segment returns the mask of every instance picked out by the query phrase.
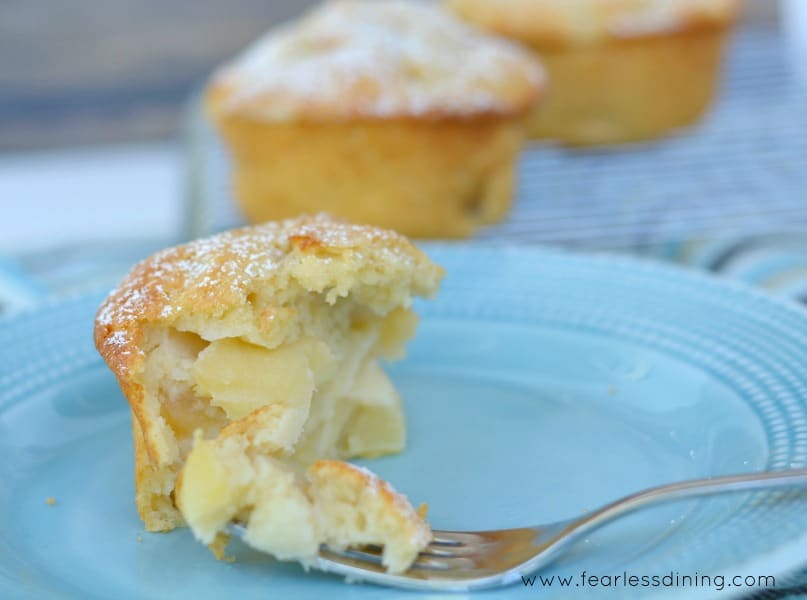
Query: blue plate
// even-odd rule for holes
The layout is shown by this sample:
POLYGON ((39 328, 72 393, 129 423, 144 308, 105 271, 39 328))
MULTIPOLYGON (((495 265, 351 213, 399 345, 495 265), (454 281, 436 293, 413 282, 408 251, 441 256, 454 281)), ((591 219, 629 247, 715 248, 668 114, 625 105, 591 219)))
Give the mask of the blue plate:
MULTIPOLYGON (((431 255, 448 269, 444 289, 436 301, 419 305, 423 324, 406 360, 391 367, 392 376, 405 398, 411 425, 407 452, 367 463, 417 502, 429 501, 431 523, 441 528, 500 528, 564 519, 640 488, 681 479, 739 472, 807 466, 807 313, 743 287, 676 269, 622 259, 568 255, 538 249, 455 246, 431 246, 431 255)), ((0 598, 357 598, 411 598, 414 594, 348 583, 275 561, 234 543, 235 563, 218 562, 184 530, 163 534, 145 534, 133 508, 132 458, 128 410, 114 380, 94 351, 91 341, 92 317, 101 296, 78 299, 0 324, 0 598)), ((807 496, 794 492, 734 496, 660 507, 603 529, 541 575, 529 591, 520 585, 480 595, 491 598, 530 597, 552 598, 581 597, 722 597, 750 590, 732 577, 783 576, 807 560, 807 496), (638 577, 633 588, 624 576, 638 577)))

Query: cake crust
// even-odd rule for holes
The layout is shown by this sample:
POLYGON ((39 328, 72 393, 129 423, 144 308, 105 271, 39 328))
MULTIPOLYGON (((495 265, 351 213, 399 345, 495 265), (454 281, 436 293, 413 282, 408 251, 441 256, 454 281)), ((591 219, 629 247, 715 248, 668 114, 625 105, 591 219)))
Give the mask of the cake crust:
POLYGON ((240 117, 223 119, 219 124, 237 166, 232 173, 234 191, 244 215, 252 222, 289 217, 304 212, 323 210, 350 220, 394 229, 411 236, 438 238, 467 236, 482 225, 499 221, 507 214, 516 184, 515 159, 524 139, 523 120, 485 118, 433 121, 400 120, 366 121, 347 124, 270 123, 240 117))
POLYGON ((511 116, 523 113, 533 106, 545 84, 545 76, 538 62, 518 45, 490 36, 460 21, 440 8, 421 2, 394 0, 384 1, 344 0, 324 4, 293 24, 273 29, 215 75, 207 91, 207 108, 217 119, 230 114, 272 122, 339 122, 347 120, 473 118, 483 116, 511 116))
POLYGON ((458 15, 470 22, 509 38, 519 40, 538 50, 569 45, 601 42, 607 40, 655 36, 707 28, 724 28, 738 17, 741 5, 739 0, 497 0, 447 0, 449 6, 458 15))

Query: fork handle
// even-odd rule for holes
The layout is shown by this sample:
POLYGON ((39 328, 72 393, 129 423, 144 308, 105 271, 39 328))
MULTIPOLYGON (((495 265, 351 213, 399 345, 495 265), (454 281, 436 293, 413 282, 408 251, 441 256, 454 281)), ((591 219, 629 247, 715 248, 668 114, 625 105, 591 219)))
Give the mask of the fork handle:
POLYGON ((644 508, 672 501, 690 499, 721 494, 775 489, 802 486, 807 486, 807 468, 780 471, 744 474, 692 480, 658 486, 627 496, 600 508, 581 518, 570 523, 563 533, 576 538, 615 519, 644 508))

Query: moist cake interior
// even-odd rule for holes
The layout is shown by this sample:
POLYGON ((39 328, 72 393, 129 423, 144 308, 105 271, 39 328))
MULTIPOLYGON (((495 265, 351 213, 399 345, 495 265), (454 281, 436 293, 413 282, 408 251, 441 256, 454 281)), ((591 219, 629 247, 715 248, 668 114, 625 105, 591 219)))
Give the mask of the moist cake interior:
MULTIPOLYGON (((259 418, 266 418, 271 407, 272 421, 264 423, 263 433, 252 440, 256 448, 281 457, 300 470, 317 460, 375 456, 402 451, 405 441, 405 427, 401 401, 378 360, 401 358, 405 342, 414 332, 417 318, 409 309, 399 308, 381 316, 347 297, 330 304, 322 294, 311 293, 306 303, 295 306, 293 322, 285 339, 276 345, 266 345, 260 336, 214 337, 222 327, 192 327, 194 323, 178 323, 177 327, 154 327, 146 331, 143 379, 144 395, 152 405, 145 408, 158 415, 172 459, 163 477, 153 478, 157 485, 172 483, 193 446, 194 432, 200 430, 202 439, 215 439, 228 424, 242 420, 260 430, 259 418)), ((176 511, 169 489, 152 489, 150 495, 151 507, 159 511, 176 511)), ((253 311, 263 310, 259 298, 252 298, 253 311)))

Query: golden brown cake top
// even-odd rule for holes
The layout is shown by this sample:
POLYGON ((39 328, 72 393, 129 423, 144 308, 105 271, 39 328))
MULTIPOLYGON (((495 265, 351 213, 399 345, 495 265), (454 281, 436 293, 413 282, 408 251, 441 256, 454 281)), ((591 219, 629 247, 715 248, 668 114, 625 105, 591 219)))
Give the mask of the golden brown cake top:
POLYGON ((459 16, 486 29, 523 41, 538 48, 574 43, 586 43, 609 38, 627 38, 661 34, 701 27, 723 26, 736 18, 740 8, 740 0, 447 0, 449 6, 459 16))
POLYGON ((284 341, 272 333, 281 330, 294 312, 294 303, 312 293, 321 293, 330 304, 349 294, 371 310, 385 311, 411 301, 411 295, 431 296, 435 293, 444 272, 404 237, 392 231, 341 222, 323 214, 274 222, 238 229, 161 251, 137 265, 102 305, 97 314, 95 328, 96 347, 124 386, 142 370, 144 329, 153 326, 163 326, 199 332, 205 339, 253 334, 277 344, 284 341), (257 295, 261 301, 260 310, 254 305, 257 295))
POLYGON ((447 118, 523 113, 535 103, 544 84, 544 73, 538 62, 520 47, 476 30, 439 7, 411 0, 345 0, 324 4, 296 22, 270 31, 214 76, 208 91, 208 104, 214 114, 233 114, 271 121, 327 121, 360 118, 447 118))

